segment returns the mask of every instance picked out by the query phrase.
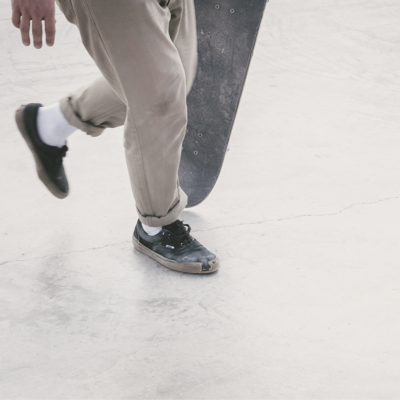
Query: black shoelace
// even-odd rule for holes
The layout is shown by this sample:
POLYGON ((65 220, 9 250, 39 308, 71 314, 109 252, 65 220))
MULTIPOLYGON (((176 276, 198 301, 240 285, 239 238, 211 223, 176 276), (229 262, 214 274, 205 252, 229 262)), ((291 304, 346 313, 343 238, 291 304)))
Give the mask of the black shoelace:
POLYGON ((63 159, 66 155, 68 148, 65 144, 62 148, 54 147, 50 149, 46 149, 46 163, 50 166, 54 167, 59 166, 62 164, 63 159))
POLYGON ((173 224, 163 227, 168 230, 171 229, 167 234, 168 241, 175 246, 180 245, 183 247, 188 244, 192 242, 193 239, 190 234, 191 228, 188 224, 183 224, 183 221, 177 220, 173 224))

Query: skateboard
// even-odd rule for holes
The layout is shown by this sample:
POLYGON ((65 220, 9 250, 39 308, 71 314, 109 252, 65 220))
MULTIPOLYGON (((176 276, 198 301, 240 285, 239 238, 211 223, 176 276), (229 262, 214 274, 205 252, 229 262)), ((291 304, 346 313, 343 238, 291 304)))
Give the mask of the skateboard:
POLYGON ((188 207, 192 207, 200 203, 210 194, 219 176, 225 156, 234 121, 237 111, 266 4, 269 0, 195 0, 197 24, 198 50, 198 70, 192 89, 187 99, 188 111, 188 123, 186 135, 184 140, 179 173, 180 185, 188 196, 188 207))

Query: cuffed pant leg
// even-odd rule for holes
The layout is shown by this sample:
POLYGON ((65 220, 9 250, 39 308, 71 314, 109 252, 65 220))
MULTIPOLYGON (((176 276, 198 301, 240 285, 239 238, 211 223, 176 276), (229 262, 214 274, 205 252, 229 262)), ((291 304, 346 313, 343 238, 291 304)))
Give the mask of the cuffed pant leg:
POLYGON ((112 128, 124 125, 126 117, 126 106, 122 100, 117 96, 108 83, 103 77, 100 77, 93 82, 67 95, 60 100, 61 111, 69 123, 74 126, 92 136, 98 136, 107 128, 112 128))

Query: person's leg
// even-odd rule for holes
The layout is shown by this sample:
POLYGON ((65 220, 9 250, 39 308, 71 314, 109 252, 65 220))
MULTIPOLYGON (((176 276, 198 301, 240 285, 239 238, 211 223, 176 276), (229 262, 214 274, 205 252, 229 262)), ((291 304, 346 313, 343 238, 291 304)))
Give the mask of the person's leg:
MULTIPOLYGON (((180 32, 190 31, 190 22, 194 22, 194 9, 186 11, 185 4, 193 5, 192 1, 182 0, 171 1, 171 11, 159 1, 118 1, 118 7, 108 1, 72 1, 72 18, 80 30, 83 42, 115 93, 116 105, 122 107, 118 100, 126 103, 128 112, 125 127, 125 142, 127 162, 140 219, 144 223, 150 226, 160 226, 169 224, 175 220, 186 204, 186 195, 179 189, 177 176, 182 142, 186 126, 186 78, 193 79, 195 72, 185 73, 182 64, 190 65, 189 61, 184 63, 188 55, 195 61, 196 46, 195 25, 191 26, 191 42, 193 46, 183 46, 184 41, 180 32), (172 37, 181 42, 179 51, 173 42, 172 37)), ((94 128, 99 128, 99 123, 93 123, 95 115, 88 118, 77 118, 94 128)), ((76 118, 85 113, 85 109, 77 110, 84 102, 70 108, 76 118)), ((106 84, 100 80, 96 83, 102 86, 102 93, 110 93, 106 84)), ((191 62, 192 66, 188 69, 195 70, 195 62, 191 62)), ((105 111, 111 116, 110 107, 105 111)))
MULTIPOLYGON (((63 97, 60 101, 61 110, 69 124, 74 126, 92 136, 97 136, 101 134, 105 128, 122 126, 125 122, 126 116, 126 106, 123 100, 121 100, 108 83, 102 76, 89 84, 63 97)), ((170 10, 171 16, 169 24, 169 33, 172 40, 178 51, 185 72, 186 86, 186 94, 188 94, 194 81, 197 67, 197 45, 195 12, 193 0, 181 1, 174 0, 168 4, 170 10)), ((66 10, 64 5, 64 11, 70 20, 72 16, 68 14, 70 10, 66 10)), ((75 22, 73 15, 71 22, 75 22)), ((62 2, 59 6, 63 7, 62 2)))
MULTIPOLYGON (((179 188, 178 171, 182 143, 186 129, 187 116, 186 103, 186 94, 194 79, 196 64, 196 33, 193 0, 173 0, 169 2, 171 11, 163 4, 167 1, 151 0, 122 0, 112 4, 107 0, 73 0, 60 3, 67 7, 64 11, 79 28, 84 45, 99 67, 109 85, 102 80, 97 82, 110 93, 109 86, 116 95, 118 107, 126 103, 125 139, 126 157, 131 178, 132 187, 140 217, 132 237, 135 247, 169 268, 184 272, 197 273, 208 273, 216 271, 219 266, 219 259, 190 235, 190 227, 181 223, 177 218, 186 205, 187 197, 179 188), (143 223, 153 227, 162 226, 162 231, 153 236, 147 235, 143 228, 143 223), (187 43, 182 39, 179 50, 173 41, 185 36, 191 39, 187 43)), ((70 99, 62 106, 67 117, 88 132, 88 126, 99 134, 103 128, 94 122, 95 114, 86 113, 78 110, 70 99)), ((106 114, 111 108, 106 105, 106 114)), ((92 85, 88 92, 93 94, 92 85)), ((90 100, 86 103, 93 106, 90 100)))
POLYGON ((208 273, 216 271, 219 266, 219 259, 190 235, 190 227, 177 219, 187 202, 187 197, 179 187, 178 172, 182 144, 186 129, 187 121, 186 95, 195 75, 197 47, 193 0, 171 0, 169 4, 171 11, 164 5, 167 1, 149 0, 120 0, 112 4, 107 0, 72 0, 83 42, 101 70, 111 87, 127 107, 125 126, 125 142, 126 156, 133 192, 136 200, 139 216, 132 240, 136 248, 171 269, 191 273, 208 273), (153 227, 162 227, 162 231, 152 237, 145 233, 143 224, 153 227), (178 48, 174 43, 178 38, 182 40, 178 48), (182 38, 186 36, 187 42, 182 38))
MULTIPOLYGON (((68 123, 79 128, 88 134, 94 136, 100 135, 105 128, 121 126, 124 124, 126 117, 126 106, 102 76, 93 82, 67 95, 60 100, 61 109, 68 123)), ((169 26, 169 34, 179 53, 185 73, 186 83, 186 94, 189 93, 195 77, 197 66, 197 48, 196 25, 194 6, 193 1, 174 1, 169 4, 171 16, 169 26)), ((162 227, 150 227, 144 224, 142 225, 147 234, 154 235, 160 231, 162 227)), ((54 132, 54 143, 59 140, 54 132)))

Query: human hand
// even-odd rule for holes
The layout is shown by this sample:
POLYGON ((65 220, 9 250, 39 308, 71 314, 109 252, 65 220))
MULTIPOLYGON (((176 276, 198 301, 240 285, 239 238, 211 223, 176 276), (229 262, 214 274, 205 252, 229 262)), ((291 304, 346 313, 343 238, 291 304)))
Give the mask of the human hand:
POLYGON ((12 21, 13 25, 21 30, 22 43, 28 47, 30 44, 30 21, 32 21, 32 31, 33 41, 35 48, 40 49, 42 46, 42 22, 44 19, 45 27, 46 42, 48 46, 52 46, 54 44, 55 36, 55 9, 54 0, 12 0, 12 21))

